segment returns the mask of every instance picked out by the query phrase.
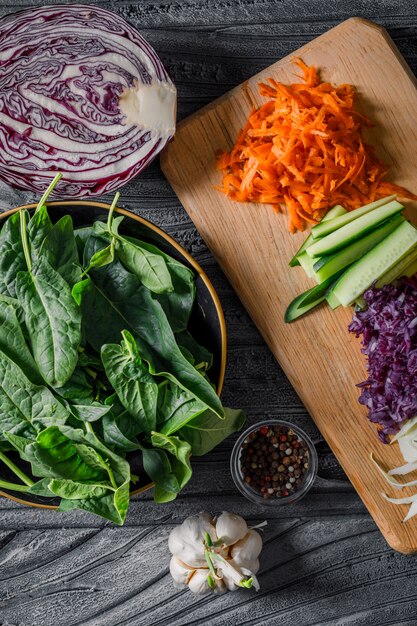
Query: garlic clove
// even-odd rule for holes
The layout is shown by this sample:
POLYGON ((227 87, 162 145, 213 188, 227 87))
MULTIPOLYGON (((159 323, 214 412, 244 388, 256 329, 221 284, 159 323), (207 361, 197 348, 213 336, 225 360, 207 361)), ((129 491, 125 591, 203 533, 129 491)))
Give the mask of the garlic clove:
POLYGON ((212 517, 207 513, 203 512, 188 518, 179 526, 176 527, 171 531, 168 542, 168 546, 171 553, 189 566, 198 567, 206 565, 204 553, 205 548, 204 541, 207 531, 214 542, 216 538, 215 528, 212 524, 212 517))
POLYGON ((170 563, 170 573, 174 581, 174 586, 180 589, 184 588, 188 583, 195 570, 195 568, 190 567, 184 563, 176 556, 172 556, 170 563))
POLYGON ((235 569, 242 571, 243 569, 247 570, 251 572, 251 574, 255 574, 259 571, 260 565, 259 559, 248 560, 244 560, 238 557, 234 558, 235 559, 230 559, 229 562, 235 569))
POLYGON ((248 527, 246 521, 241 516, 228 512, 224 512, 218 517, 215 528, 218 540, 223 542, 223 545, 229 546, 236 543, 246 535, 248 531, 248 527))
POLYGON ((229 590, 228 589, 226 585, 221 578, 220 580, 216 580, 216 585, 213 591, 213 593, 214 593, 218 595, 222 595, 222 594, 227 592, 229 590))
POLYGON ((195 569, 194 572, 188 582, 188 588, 195 594, 202 595, 212 592, 208 584, 207 577, 209 573, 208 569, 195 569))
POLYGON ((250 529, 243 538, 232 545, 231 548, 230 554, 233 559, 237 559, 241 561, 252 561, 258 558, 262 550, 263 543, 262 538, 256 530, 250 529))

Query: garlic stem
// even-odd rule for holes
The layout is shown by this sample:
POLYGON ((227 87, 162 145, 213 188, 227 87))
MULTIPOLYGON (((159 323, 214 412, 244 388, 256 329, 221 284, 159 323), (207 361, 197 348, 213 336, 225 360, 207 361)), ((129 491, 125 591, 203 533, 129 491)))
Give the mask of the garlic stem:
POLYGON ((220 555, 213 552, 211 556, 213 560, 220 561, 222 565, 221 569, 224 571, 237 586, 249 588, 252 586, 253 581, 253 577, 246 578, 239 572, 225 559, 220 555))
POLYGON ((218 580, 220 579, 215 569, 212 558, 213 553, 208 549, 206 549, 204 553, 207 564, 211 575, 214 580, 218 580))

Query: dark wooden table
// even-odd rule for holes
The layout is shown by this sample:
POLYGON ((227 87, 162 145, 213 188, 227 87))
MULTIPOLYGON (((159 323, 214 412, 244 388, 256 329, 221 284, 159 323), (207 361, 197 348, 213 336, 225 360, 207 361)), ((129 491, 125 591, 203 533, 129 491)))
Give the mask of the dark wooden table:
MULTIPOLYGON (((228 364, 223 403, 246 409, 250 423, 267 416, 285 417, 304 428, 316 443, 320 461, 319 477, 309 495, 300 503, 280 512, 255 507, 237 494, 229 472, 229 458, 233 437, 203 459, 194 459, 194 477, 176 501, 166 505, 154 505, 151 492, 134 499, 123 529, 82 513, 61 514, 28 508, 0 498, 0 626, 184 626, 198 623, 211 626, 260 625, 301 626, 326 625, 372 626, 416 624, 417 560, 394 552, 388 547, 240 303, 155 163, 143 175, 123 188, 121 204, 160 225, 191 252, 209 274, 224 306, 228 332, 228 364), (215 513, 226 509, 240 513, 253 522, 268 520, 260 576, 261 592, 242 591, 220 597, 200 597, 174 590, 168 571, 167 537, 173 525, 203 508, 215 513)), ((104 0, 92 3, 114 10, 134 24, 156 49, 178 85, 180 119, 339 22, 357 14, 384 25, 416 74, 417 68, 417 4, 411 0, 198 0, 104 0)), ((1 209, 35 199, 1 188, 1 209)), ((0 15, 39 4, 31 0, 1 0, 0 15)))

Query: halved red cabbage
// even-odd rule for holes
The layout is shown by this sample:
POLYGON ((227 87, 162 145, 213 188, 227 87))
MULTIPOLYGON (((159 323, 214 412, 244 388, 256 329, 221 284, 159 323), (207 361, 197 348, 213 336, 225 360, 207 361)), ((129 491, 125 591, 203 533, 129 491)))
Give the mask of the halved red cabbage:
POLYGON ((382 441, 387 442, 387 435, 396 433, 404 421, 417 415, 417 282, 415 278, 409 279, 404 278, 395 285, 387 285, 382 288, 372 287, 363 294, 368 307, 363 311, 355 311, 348 331, 362 337, 362 351, 367 357, 368 379, 357 386, 362 389, 359 402, 367 407, 369 419, 380 426, 379 434, 382 441))
POLYGON ((172 136, 173 131, 155 131, 128 122, 118 104, 121 94, 136 86, 154 84, 169 88, 175 97, 175 88, 156 53, 137 31, 118 15, 97 7, 73 4, 51 6, 19 12, 0 19, 0 179, 13 186, 42 193, 58 170, 64 174, 54 193, 60 196, 96 195, 111 191, 125 183, 147 166, 172 136))

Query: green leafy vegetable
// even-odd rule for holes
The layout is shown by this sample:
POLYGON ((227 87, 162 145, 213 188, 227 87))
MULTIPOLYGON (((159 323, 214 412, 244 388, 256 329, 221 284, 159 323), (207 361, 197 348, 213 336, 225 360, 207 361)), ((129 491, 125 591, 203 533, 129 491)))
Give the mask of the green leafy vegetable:
POLYGON ((158 386, 149 372, 149 368, 140 356, 134 339, 128 331, 122 331, 122 344, 105 344, 101 350, 101 355, 106 374, 117 394, 121 403, 138 423, 143 432, 149 432, 156 427, 156 414, 158 394, 158 386))
POLYGON ((10 216, 0 232, 0 460, 16 477, 16 482, 0 480, 0 488, 58 500, 60 511, 79 509, 96 514, 116 524, 123 524, 128 509, 131 485, 139 478, 131 474, 130 463, 142 465, 155 484, 154 498, 158 502, 172 501, 191 478, 190 454, 203 454, 243 425, 243 413, 224 409, 207 374, 212 364, 212 354, 197 342, 188 329, 196 292, 194 272, 152 244, 119 233, 123 217, 112 217, 118 198, 116 193, 106 224, 100 222, 74 231, 71 217, 67 215, 55 222, 50 216, 45 202, 60 177, 59 173, 46 191, 29 221, 27 211, 21 211, 10 216), (31 471, 28 476, 8 451, 16 452, 31 471))
POLYGON ((76 366, 78 358, 78 350, 81 340, 81 313, 71 294, 70 288, 64 279, 54 270, 45 258, 41 257, 28 272, 18 272, 16 290, 17 296, 25 312, 25 320, 34 357, 42 376, 47 383, 53 387, 63 386, 69 379, 76 366))
POLYGON ((8 219, 1 230, 0 237, 0 292, 1 294, 15 298, 16 294, 16 279, 18 272, 27 269, 23 249, 20 228, 20 217, 19 213, 14 213, 8 219))
POLYGON ((12 360, 15 364, 19 366, 27 377, 33 382, 38 384, 43 382, 36 364, 28 347, 16 314, 16 310, 14 306, 5 304, 0 307, 0 350, 12 360))
POLYGON ((154 497, 156 502, 167 502, 175 499, 178 493, 190 479, 192 474, 190 463, 191 446, 186 442, 182 441, 177 437, 168 437, 159 433, 154 432, 151 437, 152 449, 142 448, 143 460, 145 470, 155 483, 155 490, 154 497))
POLYGON ((113 210, 116 203, 113 203, 109 213, 108 221, 106 226, 100 222, 96 222, 94 227, 96 234, 112 238, 110 246, 116 247, 118 257, 125 267, 139 278, 142 284, 147 287, 150 291, 157 293, 162 293, 168 291, 173 291, 173 286, 168 268, 164 258, 159 254, 155 254, 139 244, 125 238, 118 233, 118 226, 123 218, 113 219, 113 210))
POLYGON ((244 411, 225 408, 225 419, 221 421, 212 412, 208 411, 198 416, 177 432, 179 436, 190 444, 194 456, 201 456, 209 452, 231 434, 241 429, 245 421, 245 416, 244 411))
POLYGON ((34 438, 38 430, 47 425, 65 423, 69 413, 64 407, 54 396, 48 388, 33 384, 25 375, 18 365, 2 352, 0 352, 0 423, 1 427, 0 440, 7 440, 5 433, 34 438))
POLYGON ((71 286, 78 282, 81 276, 81 268, 78 255, 77 246, 75 241, 72 218, 68 215, 64 215, 57 223, 52 226, 42 243, 41 252, 49 263, 64 279, 67 283, 71 286))
MULTIPOLYGON (((98 351, 103 344, 116 342, 120 333, 126 329, 135 337, 140 355, 149 365, 150 374, 166 377, 191 393, 198 399, 206 403, 220 418, 224 415, 220 400, 208 381, 190 364, 179 348, 165 314, 161 306, 135 276, 125 271, 117 261, 115 262, 92 273, 93 289, 84 290, 82 305, 86 334, 91 344, 98 351), (99 314, 93 316, 93 310, 99 314)), ((90 243, 101 245, 96 240, 90 243)))

